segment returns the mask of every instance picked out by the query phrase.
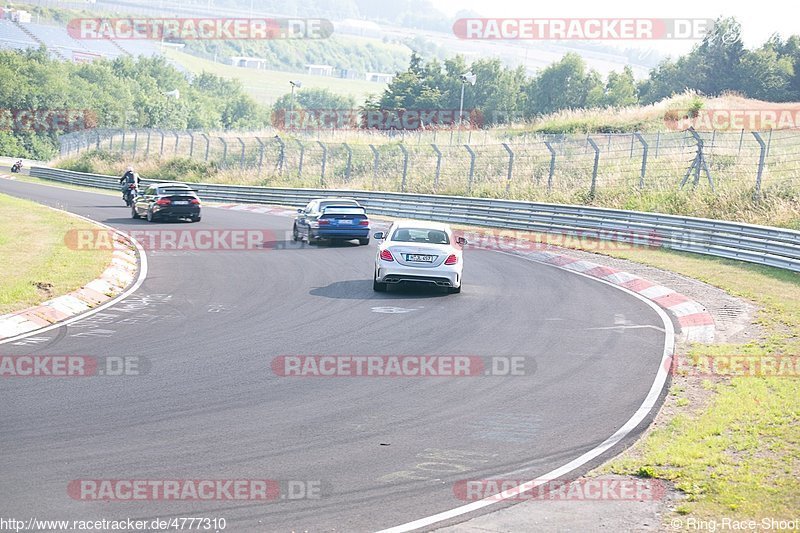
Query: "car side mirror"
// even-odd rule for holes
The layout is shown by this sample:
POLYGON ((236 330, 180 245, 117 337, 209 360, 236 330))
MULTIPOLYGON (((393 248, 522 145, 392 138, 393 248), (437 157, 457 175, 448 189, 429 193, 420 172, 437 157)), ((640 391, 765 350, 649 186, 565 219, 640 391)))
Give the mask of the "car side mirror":
POLYGON ((373 234, 373 236, 375 239, 382 240, 386 237, 385 236, 384 232, 377 232, 373 234))
POLYGON ((463 246, 467 244, 467 240, 463 237, 457 237, 456 239, 456 243, 461 246, 463 246))
POLYGON ((297 208, 296 212, 297 210, 297 214, 298 213, 302 214, 303 213, 303 209, 301 208, 297 208))

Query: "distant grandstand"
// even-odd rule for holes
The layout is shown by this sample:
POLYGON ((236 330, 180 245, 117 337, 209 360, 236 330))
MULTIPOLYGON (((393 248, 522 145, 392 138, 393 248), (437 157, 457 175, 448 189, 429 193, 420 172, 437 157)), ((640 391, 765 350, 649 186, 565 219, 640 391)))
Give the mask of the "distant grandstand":
POLYGON ((20 16, 20 12, 4 12, 0 8, 0 49, 11 49, 22 50, 44 46, 54 58, 76 62, 86 62, 101 58, 113 59, 120 56, 149 57, 160 54, 158 46, 151 41, 137 40, 76 40, 62 27, 27 22, 31 17, 20 16))

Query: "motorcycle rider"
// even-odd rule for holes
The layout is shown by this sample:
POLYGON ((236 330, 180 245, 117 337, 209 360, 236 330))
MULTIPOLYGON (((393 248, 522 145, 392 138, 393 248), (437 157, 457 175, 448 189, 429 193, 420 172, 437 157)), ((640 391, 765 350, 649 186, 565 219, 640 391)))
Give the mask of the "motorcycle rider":
POLYGON ((136 189, 140 188, 139 187, 139 183, 140 179, 138 174, 134 170, 132 166, 129 166, 119 181, 123 198, 124 200, 128 191, 130 184, 135 184, 136 189))

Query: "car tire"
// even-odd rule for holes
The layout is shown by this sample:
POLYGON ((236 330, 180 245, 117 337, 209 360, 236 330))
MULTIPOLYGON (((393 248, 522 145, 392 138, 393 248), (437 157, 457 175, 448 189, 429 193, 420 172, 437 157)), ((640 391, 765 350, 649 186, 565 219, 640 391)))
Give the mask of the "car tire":
POLYGON ((139 219, 140 217, 138 213, 135 208, 135 206, 131 206, 131 217, 134 219, 139 219))
POLYGON ((378 292, 386 292, 387 290, 387 283, 378 282, 377 279, 377 273, 374 274, 373 283, 373 291, 378 292))
POLYGON ((457 286, 459 287, 449 287, 448 289, 448 293, 451 294, 457 294, 461 292, 461 289, 462 285, 457 286))
POLYGON ((318 239, 315 239, 312 234, 310 230, 309 231, 307 235, 307 240, 309 245, 312 245, 318 242, 318 239))
POLYGON ((364 239, 358 239, 359 245, 369 245, 370 241, 369 237, 364 239))
POLYGON ((191 220, 192 223, 201 221, 201 216, 199 215, 195 215, 197 216, 192 216, 190 220, 191 220))
POLYGON ((153 214, 151 209, 148 209, 146 217, 148 222, 154 222, 155 218, 153 214))
POLYGON ((301 240, 301 238, 297 231, 297 226, 295 225, 297 224, 293 225, 293 231, 292 229, 293 235, 293 241, 295 241, 296 242, 301 240))

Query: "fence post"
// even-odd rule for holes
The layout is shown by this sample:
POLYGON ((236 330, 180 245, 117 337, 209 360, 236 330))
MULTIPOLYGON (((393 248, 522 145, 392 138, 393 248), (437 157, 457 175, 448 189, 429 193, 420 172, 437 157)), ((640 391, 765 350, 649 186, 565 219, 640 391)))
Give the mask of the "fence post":
POLYGON ((771 146, 771 141, 772 137, 773 129, 769 129, 767 143, 766 153, 765 157, 769 157, 770 150, 771 146))
POLYGON ((699 184, 701 170, 705 172, 713 193, 715 189, 713 180, 705 160, 704 149, 704 142, 702 138, 692 126, 686 131, 689 132, 697 144, 696 155, 680 184, 681 190, 685 185, 690 175, 694 172, 694 180, 693 187, 697 187, 699 184))
MULTIPOLYGON (((147 159, 149 155, 151 142, 151 136, 152 130, 148 128, 147 134, 147 138, 145 152, 144 156, 146 160, 147 159)), ((98 138, 98 146, 99 144, 99 136, 98 138)))
POLYGON ((164 131, 159 129, 158 132, 159 132, 161 136, 160 149, 160 156, 163 156, 164 152, 165 135, 164 131))
POLYGON ((263 142, 259 137, 255 137, 255 138, 259 145, 259 151, 258 172, 259 177, 261 175, 262 169, 265 146, 263 142))
POLYGON ((442 157, 442 153, 436 144, 431 144, 432 148, 437 155, 437 159, 435 175, 433 187, 433 192, 436 193, 439 184, 441 167, 442 157))
POLYGON ((510 187, 512 179, 513 173, 514 153, 507 143, 502 143, 502 145, 507 152, 509 156, 507 171, 506 193, 510 192, 510 187))
POLYGON ((279 174, 282 174, 285 160, 285 142, 281 139, 279 135, 276 134, 273 139, 278 143, 280 148, 279 151, 279 155, 277 165, 277 167, 279 174))
POLYGON ((112 131, 111 134, 109 138, 109 152, 112 152, 113 148, 113 142, 114 134, 112 131))
POLYGON ((228 147, 227 142, 223 137, 219 136, 218 139, 222 142, 223 146, 223 153, 220 168, 226 168, 227 164, 227 157, 228 147))
POLYGON ((189 156, 190 159, 193 158, 194 142, 195 140, 194 135, 191 131, 187 133, 190 137, 190 141, 189 156))
POLYGON ((474 172, 476 155, 469 145, 464 145, 465 149, 466 149, 470 156, 470 167, 468 179, 468 193, 471 193, 474 176, 474 172))
POLYGON ((404 158, 403 167, 403 171, 401 185, 401 192, 406 192, 407 173, 408 167, 409 155, 407 150, 405 146, 401 143, 402 144, 397 145, 403 154, 404 158))
POLYGON ((125 149, 126 131, 123 127, 122 131, 122 135, 120 151, 121 154, 124 155, 125 149))
POLYGON ((204 161, 208 162, 210 147, 210 139, 208 135, 204 133, 200 134, 205 138, 206 142, 206 147, 205 152, 204 161))
POLYGON ((239 142, 241 147, 240 162, 240 170, 244 169, 246 151, 246 147, 245 143, 242 139, 241 137, 236 137, 239 142))
POLYGON ((744 128, 742 128, 740 134, 740 139, 739 143, 737 156, 741 154, 741 152, 743 144, 744 132, 745 132, 744 128))
POLYGON ((660 132, 657 132, 656 136, 656 140, 654 157, 657 159, 659 154, 660 138, 660 132))
POLYGON ((138 138, 138 131, 137 129, 134 133, 134 137, 132 153, 132 159, 135 159, 137 150, 138 138))
POLYGON ((321 173, 320 178, 320 185, 323 189, 325 186, 324 182, 327 158, 327 149, 323 142, 318 140, 317 143, 321 148, 322 150, 321 173))
POLYGON ((590 138, 588 141, 591 145, 595 152, 590 191, 590 198, 594 199, 596 192, 596 187, 597 177, 599 162, 600 150, 594 140, 590 138))
POLYGON ((304 159, 305 146, 304 145, 299 139, 294 139, 295 141, 298 145, 300 149, 299 159, 298 166, 298 176, 302 176, 302 171, 304 159))
POLYGON ((755 187, 754 198, 756 201, 760 199, 761 193, 762 176, 766 157, 767 146, 758 132, 754 131, 752 133, 760 147, 760 151, 756 181, 755 187))
POLYGON ((548 180, 547 185, 547 191, 550 192, 552 188, 554 172, 556 164, 556 152, 549 141, 545 141, 544 143, 551 155, 549 170, 548 180))
POLYGON ((175 156, 177 156, 180 135, 178 131, 173 131, 173 135, 175 136, 174 155, 175 156))
POLYGON ((347 161, 345 171, 345 180, 348 181, 350 180, 351 171, 352 157, 352 149, 347 143, 343 143, 343 147, 347 150, 347 161))
POLYGON ((101 142, 99 130, 95 132, 96 136, 96 150, 100 150, 100 144, 101 142))
POLYGON ((646 171, 647 163, 648 149, 648 145, 645 140, 641 134, 637 132, 635 135, 638 139, 642 145, 643 149, 641 170, 639 184, 640 189, 644 188, 646 171))
POLYGON ((368 145, 373 153, 373 170, 372 189, 375 190, 376 186, 377 177, 379 160, 379 152, 373 144, 368 145))

